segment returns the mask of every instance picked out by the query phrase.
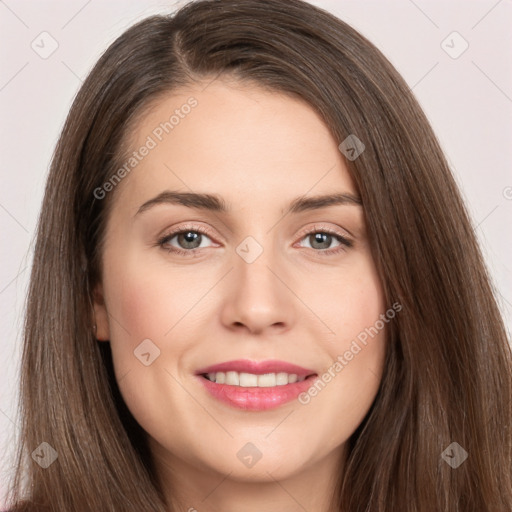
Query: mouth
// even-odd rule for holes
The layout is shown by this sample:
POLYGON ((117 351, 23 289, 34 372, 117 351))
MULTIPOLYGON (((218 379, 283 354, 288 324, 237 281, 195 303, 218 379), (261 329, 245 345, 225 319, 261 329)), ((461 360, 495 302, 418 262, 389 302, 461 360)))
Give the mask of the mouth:
POLYGON ((238 360, 215 365, 201 370, 196 373, 206 391, 214 398, 230 406, 240 409, 254 411, 263 411, 277 408, 297 398, 298 395, 308 389, 318 375, 315 371, 280 361, 272 361, 256 362, 244 360, 238 360))

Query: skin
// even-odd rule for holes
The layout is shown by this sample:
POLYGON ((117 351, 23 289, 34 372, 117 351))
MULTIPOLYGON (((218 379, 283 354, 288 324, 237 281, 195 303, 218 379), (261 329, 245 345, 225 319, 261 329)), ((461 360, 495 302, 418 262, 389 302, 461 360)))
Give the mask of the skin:
POLYGON ((216 400, 204 390, 194 373, 201 367, 234 359, 278 359, 306 367, 322 375, 365 328, 372 327, 386 309, 381 285, 367 240, 363 207, 354 204, 332 205, 316 210, 285 214, 289 203, 298 196, 357 192, 336 142, 315 110, 299 99, 224 79, 173 92, 152 106, 131 131, 129 145, 136 151, 163 120, 193 96, 199 104, 117 185, 105 235, 101 282, 96 289, 94 305, 98 340, 110 340, 117 382, 126 404, 147 435, 164 492, 177 496, 182 510, 238 512, 268 511, 329 510, 329 496, 343 468, 346 442, 368 412, 381 381, 385 351, 385 328, 380 331, 306 406, 294 400, 274 410, 262 412, 240 410, 216 400), (174 204, 157 204, 138 214, 140 206, 165 190, 220 194, 231 208, 229 213, 212 212, 174 204), (210 230, 193 256, 180 236, 159 247, 158 240, 175 229, 190 230, 190 225, 210 230), (248 235, 254 238, 264 250, 254 262, 248 264, 235 250, 248 235), (148 367, 133 355, 135 348, 148 338, 161 352, 148 367), (236 455, 247 442, 254 444, 263 456, 253 467, 246 467, 236 455), (335 237, 320 244, 311 234, 327 229, 352 241, 352 247, 343 246, 335 237), (190 252, 185 255, 169 252, 170 246, 190 252))

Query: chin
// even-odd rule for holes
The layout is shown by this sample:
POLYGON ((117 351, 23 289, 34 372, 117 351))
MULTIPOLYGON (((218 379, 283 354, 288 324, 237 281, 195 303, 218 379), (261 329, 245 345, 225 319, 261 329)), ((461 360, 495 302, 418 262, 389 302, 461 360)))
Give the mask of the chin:
POLYGON ((243 482, 268 481, 283 480, 289 478, 302 471, 310 464, 315 463, 304 452, 303 447, 300 451, 300 456, 296 452, 294 457, 289 455, 294 452, 293 446, 280 444, 276 446, 267 441, 267 445, 262 447, 263 443, 256 440, 252 443, 244 440, 225 450, 222 455, 210 452, 208 459, 201 463, 201 467, 210 467, 213 471, 225 475, 229 474, 229 479, 234 481, 243 482))

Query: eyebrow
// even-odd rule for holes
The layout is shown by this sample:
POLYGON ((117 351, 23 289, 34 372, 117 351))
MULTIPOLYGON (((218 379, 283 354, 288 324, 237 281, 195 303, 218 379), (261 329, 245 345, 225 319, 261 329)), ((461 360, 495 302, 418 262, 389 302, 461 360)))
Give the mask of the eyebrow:
MULTIPOLYGON (((221 196, 215 194, 169 191, 164 191, 141 205, 136 214, 137 215, 144 212, 157 205, 166 204, 177 204, 196 209, 222 213, 229 213, 230 207, 221 196)), ((288 208, 288 213, 297 213, 319 209, 330 206, 339 205, 349 205, 362 206, 362 200, 357 196, 350 193, 335 193, 331 194, 308 197, 304 196, 296 198, 289 203, 288 208)), ((284 213, 283 209, 280 213, 284 213)))

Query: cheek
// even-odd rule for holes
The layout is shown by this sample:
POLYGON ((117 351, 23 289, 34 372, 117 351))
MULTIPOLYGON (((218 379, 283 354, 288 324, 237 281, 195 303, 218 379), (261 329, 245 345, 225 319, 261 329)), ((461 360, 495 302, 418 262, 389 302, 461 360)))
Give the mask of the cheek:
POLYGON ((116 337, 124 339, 129 338, 140 343, 144 339, 148 338, 158 340, 164 340, 167 334, 197 299, 197 289, 194 293, 194 286, 187 283, 186 273, 172 272, 158 264, 149 264, 141 258, 132 257, 131 259, 126 258, 121 265, 111 267, 111 271, 106 280, 106 293, 109 298, 109 305, 111 335, 115 342, 116 337))
MULTIPOLYGON (((124 345, 130 343, 138 343, 147 338, 160 338, 166 327, 164 323, 166 310, 171 310, 172 297, 168 297, 164 301, 158 288, 153 284, 147 275, 143 277, 136 269, 134 272, 119 272, 117 283, 112 282, 110 287, 109 304, 111 343, 117 344, 122 340, 124 345)), ((172 320, 169 316, 168 321, 172 320)))
POLYGON ((324 277, 321 281, 317 279, 309 281, 309 297, 312 311, 318 312, 318 316, 329 330, 329 335, 324 338, 329 352, 344 350, 355 339, 374 325, 385 310, 385 303, 381 283, 372 260, 369 256, 359 254, 344 266, 324 277), (319 294, 319 289, 324 290, 319 294))
POLYGON ((145 379, 151 379, 156 368, 160 366, 162 354, 168 351, 168 347, 164 347, 165 335, 175 322, 173 313, 177 310, 176 295, 172 293, 165 293, 166 288, 170 289, 154 269, 142 264, 140 260, 130 255, 130 251, 124 251, 124 258, 120 258, 113 252, 105 256, 105 269, 104 288, 109 316, 110 342, 115 373, 121 390, 130 396, 124 397, 132 404, 138 402, 134 395, 152 384, 145 379), (130 389, 130 383, 137 382, 136 388, 130 389), (144 365, 150 362, 150 366, 144 365))
POLYGON ((110 273, 105 273, 104 288, 108 300, 110 339, 114 370, 121 394, 129 409, 140 425, 147 430, 163 424, 172 433, 170 425, 174 425, 171 410, 164 408, 164 398, 158 403, 163 407, 155 407, 155 402, 160 395, 173 404, 179 404, 184 409, 187 403, 185 393, 175 382, 171 375, 178 377, 176 363, 187 349, 188 338, 178 339, 179 329, 174 327, 186 313, 197 298, 179 280, 179 276, 170 276, 157 266, 150 266, 142 263, 140 259, 127 257, 120 266, 109 265, 110 273))
POLYGON ((380 282, 369 273, 353 281, 351 287, 345 287, 342 298, 337 302, 343 307, 338 313, 338 324, 336 325, 337 339, 336 345, 338 345, 340 350, 356 339, 364 339, 364 334, 375 325, 385 308, 380 282))
MULTIPOLYGON (((170 378, 166 370, 176 376, 180 375, 181 370, 180 365, 195 349, 200 336, 195 334, 196 329, 201 329, 201 325, 194 321, 194 316, 200 308, 196 306, 200 297, 206 293, 211 285, 210 281, 198 273, 194 275, 179 268, 172 269, 164 260, 155 262, 126 250, 122 264, 108 266, 109 272, 105 274, 104 286, 108 302, 110 338, 114 369, 121 390, 127 400, 134 408, 145 401, 144 396, 140 396, 144 390, 158 388, 164 389, 170 378)), ((112 262, 117 260, 113 253, 107 261, 112 262)))
POLYGON ((339 278, 331 280, 324 298, 324 309, 319 303, 317 311, 323 311, 325 322, 334 333, 323 340, 322 347, 329 356, 318 383, 307 392, 299 401, 314 411, 314 416, 322 419, 327 424, 332 424, 334 416, 340 419, 333 424, 346 426, 345 434, 349 435, 363 419, 371 405, 379 388, 384 364, 386 348, 386 328, 392 317, 387 317, 381 282, 370 256, 361 259, 339 278))
POLYGON ((345 312, 345 317, 340 320, 339 331, 344 334, 338 338, 335 344, 336 354, 332 353, 333 359, 341 360, 344 367, 342 371, 346 373, 346 383, 354 388, 354 393, 358 389, 364 394, 367 389, 369 396, 376 393, 380 380, 385 353, 386 327, 390 320, 387 316, 381 282, 372 260, 367 258, 359 273, 359 277, 354 281, 352 293, 348 294, 345 312), (366 389, 363 383, 367 384, 366 389))

